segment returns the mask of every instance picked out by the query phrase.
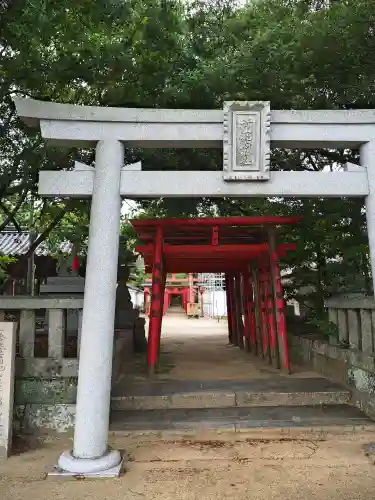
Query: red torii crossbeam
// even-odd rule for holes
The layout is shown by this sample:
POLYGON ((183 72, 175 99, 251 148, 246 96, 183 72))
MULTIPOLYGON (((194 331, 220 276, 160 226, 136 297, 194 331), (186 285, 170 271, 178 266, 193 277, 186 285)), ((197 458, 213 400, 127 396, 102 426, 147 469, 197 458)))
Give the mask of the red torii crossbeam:
POLYGON ((138 235, 139 244, 136 249, 144 258, 146 273, 152 273, 152 282, 147 361, 150 374, 154 373, 159 359, 164 293, 167 273, 187 272, 192 273, 225 273, 229 338, 231 343, 265 358, 276 367, 286 369, 290 374, 290 365, 286 333, 284 303, 278 263, 280 257, 285 256, 286 252, 295 249, 294 244, 281 244, 276 246, 275 234, 282 226, 294 224, 300 221, 299 217, 290 218, 273 216, 253 217, 202 218, 194 219, 133 219, 132 224, 138 235))

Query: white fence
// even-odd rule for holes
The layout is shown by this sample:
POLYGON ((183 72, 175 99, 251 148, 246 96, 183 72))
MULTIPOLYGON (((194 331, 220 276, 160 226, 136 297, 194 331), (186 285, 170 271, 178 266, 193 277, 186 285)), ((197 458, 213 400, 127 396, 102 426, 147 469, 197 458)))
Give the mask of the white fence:
POLYGON ((224 290, 206 290, 203 295, 203 307, 204 315, 210 317, 220 317, 227 316, 226 293, 224 290))

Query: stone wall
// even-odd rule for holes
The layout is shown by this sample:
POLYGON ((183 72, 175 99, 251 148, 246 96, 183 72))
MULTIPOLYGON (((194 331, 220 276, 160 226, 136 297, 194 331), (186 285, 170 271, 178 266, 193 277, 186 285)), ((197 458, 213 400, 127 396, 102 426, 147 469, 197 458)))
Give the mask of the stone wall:
MULTIPOLYGON (((14 417, 14 425, 15 431, 24 434, 39 432, 71 432, 74 427, 76 398, 78 378, 78 365, 77 360, 65 360, 63 370, 56 370, 52 360, 48 358, 38 360, 40 366, 35 365, 35 357, 29 367, 23 358, 17 358, 16 369, 14 417)), ((137 317, 133 328, 129 330, 115 330, 112 375, 112 383, 116 382, 124 369, 124 365, 133 357, 134 353, 144 348, 145 335, 144 330, 145 320, 137 317)))
POLYGON ((14 416, 13 426, 16 433, 26 434, 38 432, 48 432, 50 431, 58 433, 72 431, 74 426, 75 410, 77 386, 77 377, 52 378, 31 377, 27 378, 17 378, 15 385, 15 393, 14 416))
MULTIPOLYGON (((68 310, 82 311, 83 299, 67 297, 18 296, 18 297, 0 297, 0 320, 4 326, 12 324, 17 332, 18 344, 17 355, 15 346, 11 356, 15 363, 15 382, 13 426, 17 432, 25 433, 39 431, 49 431, 64 432, 72 429, 74 425, 79 356, 79 322, 76 322, 74 335, 77 341, 73 354, 66 348, 70 338, 66 320, 68 310), (36 313, 41 309, 46 311, 47 320, 42 329, 38 328, 36 313), (9 316, 8 311, 15 311, 19 314, 9 316)), ((140 350, 144 350, 146 341, 145 332, 145 320, 139 317, 139 312, 134 310, 126 286, 120 286, 117 296, 116 321, 114 337, 112 381, 116 382, 128 361, 140 350)), ((0 418, 0 431, 3 425, 0 418)), ((0 417, 3 413, 0 407, 0 417)), ((2 399, 0 393, 0 406, 2 399)))
POLYGON ((332 345, 324 340, 313 340, 307 336, 294 336, 291 340, 291 358, 293 363, 303 365, 349 388, 352 394, 352 398, 351 403, 359 408, 363 411, 371 418, 375 419, 375 359, 374 355, 370 355, 362 352, 354 348, 343 348, 338 345, 332 345))

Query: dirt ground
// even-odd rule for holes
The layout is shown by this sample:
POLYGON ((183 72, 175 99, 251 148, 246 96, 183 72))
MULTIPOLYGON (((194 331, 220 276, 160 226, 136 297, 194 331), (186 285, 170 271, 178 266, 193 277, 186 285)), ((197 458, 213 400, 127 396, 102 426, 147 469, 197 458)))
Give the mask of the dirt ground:
POLYGON ((146 437, 130 438, 116 437, 115 446, 127 450, 131 460, 126 464, 127 470, 119 479, 61 479, 46 477, 46 473, 55 462, 61 450, 70 446, 67 440, 50 440, 33 451, 26 451, 26 444, 20 445, 21 451, 0 466, 0 500, 78 500, 85 499, 96 500, 139 499, 182 500, 260 499, 317 500, 373 500, 375 488, 375 461, 365 455, 363 448, 375 436, 363 433, 350 436, 333 436, 324 441, 306 440, 291 440, 255 441, 245 435, 207 440, 191 441, 151 440, 146 437))
MULTIPOLYGON (((111 444, 118 449, 125 450, 129 459, 125 465, 125 473, 117 479, 69 479, 46 477, 62 450, 72 448, 72 441, 66 437, 30 442, 19 440, 13 457, 0 464, 0 500, 118 500, 220 500, 224 499, 249 500, 373 500, 375 496, 375 459, 365 456, 364 445, 375 439, 372 432, 363 430, 355 434, 330 436, 324 440, 299 437, 289 440, 277 434, 272 440, 266 440, 266 430, 260 430, 255 433, 219 434, 203 435, 193 440, 168 438, 160 439, 145 435, 131 437, 120 434, 112 436, 111 444)), ((278 373, 263 362, 227 344, 227 323, 204 319, 196 320, 177 315, 164 318, 162 351, 171 364, 171 369, 158 377, 177 380, 198 379, 202 380, 270 377, 278 373)), ((295 373, 296 377, 317 376, 302 370, 295 373)))

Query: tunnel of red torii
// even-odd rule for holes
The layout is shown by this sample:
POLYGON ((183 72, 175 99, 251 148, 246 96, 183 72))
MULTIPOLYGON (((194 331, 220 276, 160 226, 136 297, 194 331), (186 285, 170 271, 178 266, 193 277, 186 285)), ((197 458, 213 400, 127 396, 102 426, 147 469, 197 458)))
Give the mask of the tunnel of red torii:
MULTIPOLYGON (((196 299, 199 293, 203 293, 202 287, 198 286, 198 279, 191 273, 187 273, 187 278, 177 278, 175 273, 170 273, 171 277, 166 279, 163 308, 163 314, 165 314, 167 310, 171 305, 172 296, 176 296, 181 298, 181 305, 186 313, 187 311, 189 302, 195 302, 196 299)), ((152 280, 146 279, 144 286, 144 302, 145 312, 148 316, 150 312, 150 300, 152 285, 152 280)), ((152 268, 149 274, 151 274, 152 268)))
POLYGON ((133 220, 132 224, 138 235, 139 244, 136 249, 144 258, 146 273, 152 273, 152 281, 147 360, 149 372, 154 373, 159 361, 161 333, 167 273, 225 273, 229 342, 266 359, 269 363, 290 373, 290 365, 286 332, 285 309, 279 267, 279 260, 286 255, 287 251, 295 250, 295 244, 276 244, 276 236, 282 226, 294 224, 300 221, 299 217, 291 218, 272 216, 243 217, 184 219, 149 219, 133 220))

